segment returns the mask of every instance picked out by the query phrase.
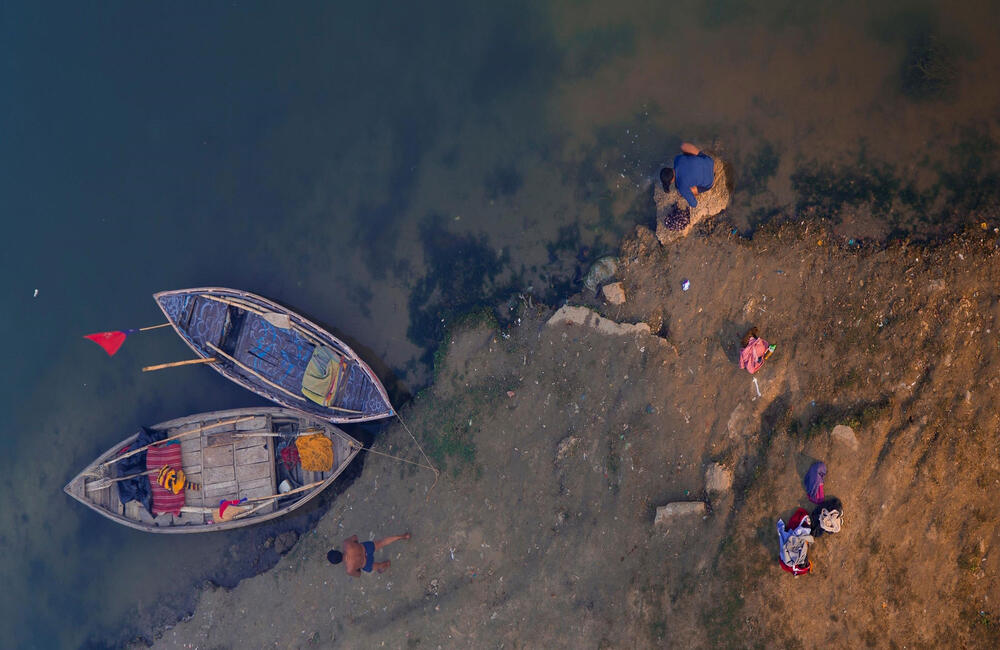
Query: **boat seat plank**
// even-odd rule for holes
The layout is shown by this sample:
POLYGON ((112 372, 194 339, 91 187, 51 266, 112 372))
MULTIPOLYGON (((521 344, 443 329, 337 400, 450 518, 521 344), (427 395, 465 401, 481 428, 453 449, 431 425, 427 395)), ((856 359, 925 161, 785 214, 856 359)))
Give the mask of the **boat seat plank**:
POLYGON ((253 498, 270 496, 273 494, 269 485, 264 485, 262 486, 246 489, 241 489, 239 492, 239 498, 253 498))
MULTIPOLYGON (((257 479, 242 481, 239 482, 240 497, 244 496, 242 491, 261 487, 265 487, 270 490, 272 486, 271 477, 268 476, 257 479)), ((275 492, 268 492, 268 494, 272 494, 275 492)))
POLYGON ((229 466, 211 467, 204 467, 202 471, 203 482, 207 489, 214 486, 235 481, 237 477, 235 468, 230 464, 229 466))
MULTIPOLYGON (((275 440, 278 438, 272 438, 261 436, 260 437, 252 436, 250 437, 239 437, 235 439, 234 443, 237 450, 262 444, 264 441, 271 440, 275 440)), ((274 433, 268 430, 256 430, 246 432, 240 435, 261 434, 274 433)))
POLYGON ((235 441, 240 439, 235 437, 235 431, 225 431, 223 432, 212 432, 206 436, 204 447, 206 448, 227 445, 232 445, 235 441))
POLYGON ((232 467, 234 460, 234 449, 232 445, 218 447, 212 447, 204 449, 202 453, 202 465, 205 471, 209 468, 227 466, 232 467))
POLYGON ((250 464, 237 465, 235 469, 235 478, 242 487, 243 481, 250 481, 270 476, 270 463, 267 461, 250 464))
POLYGON ((240 422, 235 425, 237 430, 241 432, 252 432, 256 431, 269 430, 270 428, 268 424, 268 416, 257 416, 252 419, 244 422, 240 422))
POLYGON ((235 462, 237 466, 263 462, 269 460, 271 455, 268 446, 261 444, 241 449, 236 449, 235 454, 235 462))
POLYGON ((213 499, 220 499, 224 497, 230 498, 237 490, 237 484, 235 480, 231 481, 232 482, 221 483, 209 486, 204 486, 203 489, 204 497, 206 501, 213 499))

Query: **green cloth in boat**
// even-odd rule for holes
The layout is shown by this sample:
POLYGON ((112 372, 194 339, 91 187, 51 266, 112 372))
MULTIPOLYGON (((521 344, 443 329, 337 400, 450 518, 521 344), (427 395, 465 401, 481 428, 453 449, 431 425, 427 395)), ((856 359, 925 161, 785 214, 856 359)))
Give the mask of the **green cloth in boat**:
POLYGON ((342 358, 337 352, 326 346, 317 346, 314 351, 308 363, 303 376, 301 390, 304 396, 318 404, 325 406, 329 406, 335 397, 343 369, 342 358))

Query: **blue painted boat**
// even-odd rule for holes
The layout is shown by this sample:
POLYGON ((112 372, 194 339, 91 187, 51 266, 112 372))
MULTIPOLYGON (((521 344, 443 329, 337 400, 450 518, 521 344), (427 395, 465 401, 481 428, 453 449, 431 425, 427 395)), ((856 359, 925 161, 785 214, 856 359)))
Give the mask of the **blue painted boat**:
POLYGON ((228 378, 250 390, 277 403, 335 423, 361 422, 389 417, 395 414, 385 389, 371 368, 348 346, 333 335, 309 320, 267 299, 248 292, 216 287, 159 292, 153 296, 175 330, 201 358, 216 358, 209 365, 228 378))

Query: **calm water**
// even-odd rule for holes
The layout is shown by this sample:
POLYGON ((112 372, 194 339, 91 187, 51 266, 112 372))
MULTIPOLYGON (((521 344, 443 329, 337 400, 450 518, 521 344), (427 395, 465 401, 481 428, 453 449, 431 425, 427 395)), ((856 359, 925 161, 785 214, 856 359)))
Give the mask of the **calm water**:
MULTIPOLYGON (((88 461, 136 427, 193 412, 257 404, 258 400, 207 369, 189 368, 142 375, 140 366, 191 356, 168 329, 133 337, 113 359, 80 337, 85 333, 161 323, 151 292, 206 284, 246 288, 293 305, 351 339, 391 382, 398 399, 427 380, 427 356, 449 318, 478 304, 503 305, 520 291, 554 299, 571 288, 577 269, 614 246, 633 225, 650 221, 649 182, 685 138, 715 149, 734 163, 738 185, 728 216, 743 231, 775 217, 825 216, 844 237, 927 236, 999 218, 1000 68, 997 3, 740 3, 716 2, 645 2, 379 3, 375 7, 268 3, 52 4, 8 2, 1 5, 0 208, 5 232, 0 329, 8 345, 2 393, 0 484, 8 497, 0 513, 0 647, 46 647, 117 643, 191 605, 197 583, 232 580, 275 560, 259 548, 267 530, 166 539, 123 529, 71 502, 60 487, 88 461)), ((279 526, 306 525, 323 506, 279 526)))

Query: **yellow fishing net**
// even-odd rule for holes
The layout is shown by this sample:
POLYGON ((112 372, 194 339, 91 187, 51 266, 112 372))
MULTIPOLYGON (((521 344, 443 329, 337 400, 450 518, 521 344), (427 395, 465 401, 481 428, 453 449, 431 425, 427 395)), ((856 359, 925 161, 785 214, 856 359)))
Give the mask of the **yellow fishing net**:
POLYGON ((325 472, 332 469, 334 462, 333 442, 323 434, 312 434, 296 438, 295 444, 298 451, 302 468, 309 471, 325 472))

